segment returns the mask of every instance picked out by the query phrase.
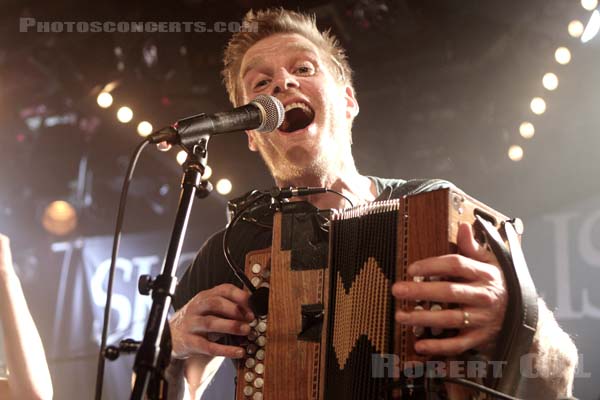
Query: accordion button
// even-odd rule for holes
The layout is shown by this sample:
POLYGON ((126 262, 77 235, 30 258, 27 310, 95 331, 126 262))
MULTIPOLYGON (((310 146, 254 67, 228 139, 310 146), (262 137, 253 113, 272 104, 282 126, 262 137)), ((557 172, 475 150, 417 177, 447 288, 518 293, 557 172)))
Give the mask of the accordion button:
POLYGON ((244 387, 243 392, 245 396, 251 396, 254 392, 254 388, 251 386, 248 385, 244 387))
POLYGON ((254 341, 255 341, 258 336, 259 335, 255 332, 257 331, 252 330, 248 336, 248 340, 253 342, 254 341))
POLYGON ((260 284, 260 287, 265 287, 269 288, 270 287, 269 283, 265 282, 264 282, 260 284))
POLYGON ((259 320, 255 319, 253 321, 249 323, 250 327, 255 327, 257 325, 258 321, 259 320))
POLYGON ((443 309, 441 305, 436 303, 434 304, 430 307, 431 312, 432 311, 441 311, 443 309))
POLYGON ((258 274, 261 270, 261 265, 257 263, 253 265, 251 269, 254 274, 258 274))
POLYGON ((417 311, 422 311, 425 309, 422 306, 418 305, 414 307, 414 310, 417 311))
POLYGON ((254 370, 256 373, 262 375, 264 372, 264 365, 263 363, 259 363, 255 366, 254 370))
POLYGON ((254 393, 254 394, 252 398, 254 400, 263 400, 263 396, 262 392, 258 392, 254 393))
POLYGON ((266 332, 267 328, 266 322, 262 321, 258 323, 257 327, 257 331, 261 333, 262 333, 266 332))
POLYGON ((246 372, 244 375, 244 380, 249 383, 253 381, 255 377, 255 374, 252 372, 246 372))
POLYGON ((422 282, 424 281, 424 277, 422 276, 414 276, 413 279, 414 282, 422 282))
POLYGON ((258 287, 262 282, 261 278, 257 276, 256 276, 251 279, 251 283, 256 287, 258 287))
POLYGON ((268 279, 270 277, 271 271, 268 269, 264 269, 262 273, 262 275, 264 279, 268 279))
POLYGON ((253 385, 254 383, 254 387, 258 388, 262 388, 264 384, 264 380, 261 378, 259 377, 255 379, 253 385))
POLYGON ((264 347, 266 344, 266 337, 264 336, 259 336, 256 340, 256 344, 260 347, 264 347))
POLYGON ((260 361, 263 361, 265 357, 265 351, 262 349, 261 349, 257 351, 256 355, 256 359, 260 361))
POLYGON ((257 350, 257 346, 254 344, 249 344, 247 347, 247 354, 249 355, 253 355, 255 354, 257 350))
POLYGON ((245 367, 249 369, 251 369, 255 366, 256 362, 254 358, 247 358, 245 362, 245 367))
POLYGON ((418 326, 414 326, 413 329, 413 333, 416 337, 420 337, 423 336, 424 332, 424 327, 418 326))

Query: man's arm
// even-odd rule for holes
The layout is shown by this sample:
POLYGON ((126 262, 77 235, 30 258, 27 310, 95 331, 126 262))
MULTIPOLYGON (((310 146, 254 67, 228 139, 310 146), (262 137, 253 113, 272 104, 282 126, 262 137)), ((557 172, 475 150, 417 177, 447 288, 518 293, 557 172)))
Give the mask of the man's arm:
POLYGON ((4 335, 7 366, 9 370, 8 385, 12 399, 51 399, 53 395, 52 383, 42 343, 24 297, 20 282, 13 268, 8 238, 0 234, 0 314, 4 335))

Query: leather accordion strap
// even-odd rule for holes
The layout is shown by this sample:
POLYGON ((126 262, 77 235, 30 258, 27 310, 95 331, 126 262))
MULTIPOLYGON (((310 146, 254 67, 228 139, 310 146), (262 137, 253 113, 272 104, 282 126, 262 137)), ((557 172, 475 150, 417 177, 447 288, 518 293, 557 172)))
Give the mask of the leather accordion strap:
POLYGON ((508 302, 505 316, 498 343, 494 360, 507 362, 502 369, 502 375, 496 378, 490 377, 486 385, 506 394, 516 395, 522 379, 520 371, 521 358, 529 353, 537 327, 538 313, 538 296, 523 254, 518 237, 512 222, 508 221, 503 222, 501 230, 508 243, 508 248, 497 229, 489 222, 477 215, 476 229, 482 230, 491 249, 497 258, 505 278, 508 295, 508 302))

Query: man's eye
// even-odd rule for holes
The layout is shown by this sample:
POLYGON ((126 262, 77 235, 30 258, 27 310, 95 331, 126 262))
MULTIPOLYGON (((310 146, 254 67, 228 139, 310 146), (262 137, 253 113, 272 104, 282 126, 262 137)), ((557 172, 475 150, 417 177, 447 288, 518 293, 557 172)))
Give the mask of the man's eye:
POLYGON ((310 66, 300 66, 296 68, 296 73, 304 75, 310 74, 313 72, 313 68, 310 66))
POLYGON ((264 86, 268 83, 268 80, 264 79, 265 80, 261 80, 255 84, 255 88, 258 88, 264 86))

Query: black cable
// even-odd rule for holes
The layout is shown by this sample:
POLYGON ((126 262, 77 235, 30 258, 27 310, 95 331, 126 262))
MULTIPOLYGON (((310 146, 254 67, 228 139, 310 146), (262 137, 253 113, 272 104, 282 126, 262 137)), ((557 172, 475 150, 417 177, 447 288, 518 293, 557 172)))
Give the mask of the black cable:
POLYGON ((333 190, 334 189, 325 188, 327 193, 328 192, 333 193, 339 196, 344 198, 350 205, 350 207, 354 207, 353 202, 345 195, 340 192, 333 190))
POLYGON ((234 225, 244 214, 249 208, 264 198, 270 196, 269 192, 263 192, 262 194, 239 210, 231 221, 227 226, 224 232, 222 244, 223 253, 227 262, 234 274, 243 285, 247 287, 250 291, 252 293, 256 292, 256 288, 245 274, 245 273, 240 267, 236 265, 231 255, 228 244, 229 235, 234 225))
POLYGON ((112 250, 111 262, 108 281, 102 334, 99 354, 98 357, 98 364, 95 393, 95 400, 100 400, 102 396, 103 381, 105 360, 104 355, 110 321, 110 309, 112 297, 112 290, 114 279, 116 263, 124 217, 126 201, 129 187, 137 162, 141 153, 147 144, 150 143, 150 139, 146 137, 136 148, 130 161, 124 180, 119 204, 112 250))
POLYGON ((447 382, 453 383, 465 386, 472 388, 490 395, 496 398, 510 400, 522 400, 522 399, 508 395, 485 386, 471 381, 466 379, 460 378, 445 378, 444 380, 447 382))

